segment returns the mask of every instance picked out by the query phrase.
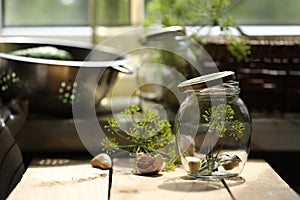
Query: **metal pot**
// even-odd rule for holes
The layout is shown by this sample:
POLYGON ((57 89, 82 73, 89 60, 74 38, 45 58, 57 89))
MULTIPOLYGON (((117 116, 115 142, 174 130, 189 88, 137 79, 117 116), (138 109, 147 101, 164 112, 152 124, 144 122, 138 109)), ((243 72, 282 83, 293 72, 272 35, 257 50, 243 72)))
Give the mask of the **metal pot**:
POLYGON ((8 37, 4 38, 0 38, 0 94, 2 99, 7 101, 16 98, 21 98, 29 100, 29 112, 46 115, 53 115, 56 117, 72 117, 72 103, 75 101, 80 101, 90 97, 91 92, 95 99, 95 104, 99 103, 115 83, 117 77, 119 72, 126 73, 132 73, 131 69, 126 64, 128 58, 124 56, 120 56, 114 49, 95 48, 91 45, 62 40, 45 39, 37 38, 27 38, 8 37), (73 58, 71 61, 46 59, 18 56, 10 54, 11 51, 42 46, 51 46, 69 52, 73 58), (83 81, 79 82, 75 82, 77 74, 80 68, 84 68, 89 73, 96 73, 100 75, 96 90, 92 90, 90 86, 92 84, 88 77, 83 81))

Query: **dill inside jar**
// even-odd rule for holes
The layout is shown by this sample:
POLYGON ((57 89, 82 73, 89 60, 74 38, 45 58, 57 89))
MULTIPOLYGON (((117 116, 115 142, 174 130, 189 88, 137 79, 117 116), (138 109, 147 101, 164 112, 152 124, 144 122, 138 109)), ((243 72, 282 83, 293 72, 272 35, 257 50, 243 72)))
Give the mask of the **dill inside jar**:
POLYGON ((210 179, 220 179, 238 176, 242 171, 247 160, 250 149, 251 136, 252 132, 252 121, 247 107, 239 96, 240 91, 239 84, 235 79, 235 73, 230 71, 225 71, 202 76, 183 82, 177 86, 181 92, 188 93, 187 97, 180 106, 175 122, 176 126, 176 137, 177 145, 183 166, 189 175, 197 178, 210 179))

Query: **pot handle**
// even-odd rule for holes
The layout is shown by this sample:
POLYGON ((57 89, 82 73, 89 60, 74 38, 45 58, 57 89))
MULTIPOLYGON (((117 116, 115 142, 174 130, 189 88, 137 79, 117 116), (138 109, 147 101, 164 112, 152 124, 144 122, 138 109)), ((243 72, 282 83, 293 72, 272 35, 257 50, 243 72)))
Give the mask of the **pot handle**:
POLYGON ((181 36, 186 34, 185 29, 183 26, 171 26, 169 27, 162 28, 159 30, 153 31, 149 33, 144 35, 144 36, 139 39, 139 42, 144 45, 145 43, 146 45, 148 41, 152 41, 161 38, 159 39, 167 37, 169 35, 179 35, 181 36))
POLYGON ((129 66, 125 64, 121 64, 123 65, 115 65, 109 66, 112 68, 118 71, 119 72, 121 72, 127 74, 131 74, 133 73, 133 69, 129 66))

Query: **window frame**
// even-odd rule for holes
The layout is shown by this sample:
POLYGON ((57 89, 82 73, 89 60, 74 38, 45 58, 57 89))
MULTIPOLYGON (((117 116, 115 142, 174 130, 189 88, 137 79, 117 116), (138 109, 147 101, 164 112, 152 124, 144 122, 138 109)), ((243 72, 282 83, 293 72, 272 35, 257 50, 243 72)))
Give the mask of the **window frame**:
MULTIPOLYGON (((92 28, 89 26, 45 26, 43 27, 39 26, 33 27, 35 26, 29 27, 4 27, 3 10, 3 0, 0 0, 0 9, 1 13, 0 16, 0 37, 16 36, 19 37, 40 37, 55 38, 71 40, 87 42, 91 42, 92 32, 92 28)), ((247 34, 251 36, 255 35, 262 36, 287 36, 300 35, 300 25, 241 25, 240 28, 247 34)))
POLYGON ((0 12, 1 10, 0 19, 0 37, 8 37, 12 36, 21 37, 43 37, 52 38, 67 39, 71 40, 87 42, 91 42, 90 40, 92 33, 91 34, 92 31, 90 26, 56 26, 58 27, 52 26, 46 26, 42 27, 38 26, 34 27, 35 26, 21 27, 5 27, 4 24, 3 14, 4 14, 3 0, 0 0, 0 12))

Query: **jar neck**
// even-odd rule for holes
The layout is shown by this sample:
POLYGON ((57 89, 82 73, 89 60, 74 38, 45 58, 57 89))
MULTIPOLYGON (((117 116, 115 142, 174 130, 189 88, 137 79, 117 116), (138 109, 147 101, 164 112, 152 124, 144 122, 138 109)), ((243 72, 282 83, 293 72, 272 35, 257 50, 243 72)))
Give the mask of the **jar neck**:
POLYGON ((240 91, 239 84, 239 82, 235 81, 230 81, 216 86, 210 87, 200 90, 199 90, 193 92, 197 95, 204 96, 235 96, 239 95, 240 91))

